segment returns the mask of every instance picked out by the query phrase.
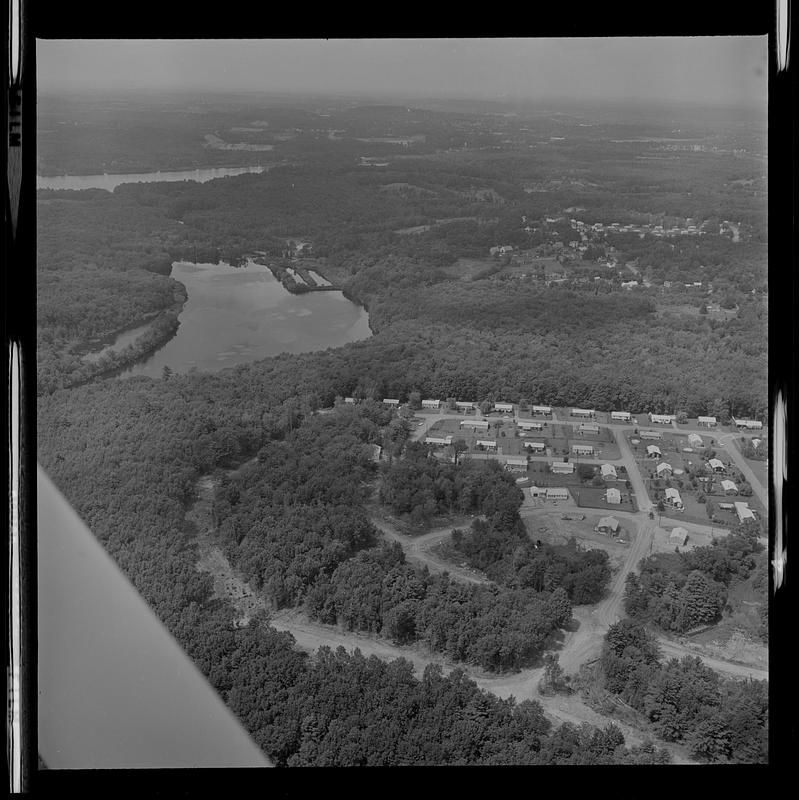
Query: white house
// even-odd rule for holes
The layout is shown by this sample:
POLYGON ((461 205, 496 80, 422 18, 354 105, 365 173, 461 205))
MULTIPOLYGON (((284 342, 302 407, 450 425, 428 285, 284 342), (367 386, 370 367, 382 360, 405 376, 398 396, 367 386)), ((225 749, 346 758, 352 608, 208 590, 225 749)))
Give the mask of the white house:
POLYGON ((429 436, 425 438, 425 443, 428 444, 443 446, 450 445, 452 442, 452 436, 440 437, 433 436, 429 436))
POLYGON ((654 440, 662 440, 662 433, 658 431, 644 430, 639 433, 641 439, 654 440))
POLYGON ((619 527, 619 523, 617 519, 613 517, 604 517, 599 520, 595 530, 600 533, 607 534, 616 533, 619 527))
POLYGON ((490 449, 496 449, 497 445, 497 442, 492 440, 477 440, 476 443, 477 446, 481 446, 490 449))
POLYGON ((531 496, 535 498, 546 495, 546 490, 535 486, 531 486, 530 489, 531 496))
POLYGON ((572 416, 590 418, 595 416, 595 410, 584 409, 578 408, 572 408, 570 412, 572 416))
POLYGON ((612 420, 620 421, 629 422, 631 418, 630 412, 622 411, 612 411, 610 416, 612 420))
POLYGON ((671 465, 666 462, 662 462, 657 465, 656 471, 659 477, 668 476, 672 474, 673 470, 671 465))
POLYGON ((733 503, 720 502, 718 505, 719 509, 731 511, 735 508, 733 503))
POLYGON ((549 500, 568 500, 570 496, 568 490, 564 487, 547 487, 546 492, 546 498, 549 500))
POLYGON ((532 413, 536 414, 551 415, 552 411, 551 406, 545 405, 532 405, 532 413))
POLYGON ((562 462, 556 461, 551 463, 551 468, 552 472, 556 474, 573 474, 575 467, 573 462, 562 462))
POLYGON ((758 449, 760 445, 762 440, 758 438, 752 438, 751 441, 753 448, 758 449))
POLYGON ((735 510, 740 522, 750 519, 755 520, 756 518, 754 512, 749 507, 747 502, 735 502, 734 504, 735 510))
POLYGON ((738 490, 737 486, 732 480, 726 479, 721 481, 721 487, 723 491, 727 494, 737 494, 738 490))
POLYGON ((422 407, 430 409, 439 409, 441 404, 441 400, 435 399, 422 399, 422 407))
POLYGON ((714 472, 721 473, 725 472, 725 466, 723 462, 718 459, 714 458, 708 461, 708 465, 714 472))
POLYGON ((615 466, 608 464, 603 464, 600 469, 602 478, 606 480, 617 480, 617 474, 615 466))
POLYGON ((382 401, 383 404, 388 406, 395 407, 399 406, 399 399, 384 398, 382 401))
POLYGON ((717 420, 715 416, 698 416, 698 425, 702 427, 714 428, 717 427, 717 420))
POLYGON ((688 437, 689 444, 694 447, 699 447, 703 446, 703 440, 701 436, 692 432, 688 437))
POLYGON ((648 445, 646 449, 647 449, 647 456, 651 458, 661 458, 662 454, 659 448, 655 445, 648 445))
POLYGON ((684 507, 678 490, 674 488, 667 488, 665 491, 665 503, 678 509, 682 509, 684 507))
POLYGON ((619 489, 615 488, 607 488, 605 495, 605 499, 607 503, 612 504, 620 504, 621 500, 621 494, 619 489))
POLYGON ((344 402, 348 404, 354 404, 355 402, 355 398, 353 397, 344 397, 344 402))
POLYGON ((580 423, 579 427, 578 429, 580 433, 593 433, 598 434, 600 429, 599 425, 595 423, 580 423))
POLYGON ((475 429, 488 430, 489 424, 487 420, 470 419, 468 420, 464 420, 460 422, 460 428, 471 428, 475 429))
POLYGON ((660 414, 654 414, 650 412, 648 416, 651 424, 656 424, 671 425, 674 420, 676 419, 676 415, 660 414))
POLYGON ((544 452, 546 449, 546 444, 543 442, 536 442, 528 441, 524 443, 524 447, 537 452, 544 452))
POLYGON ((571 447, 572 452, 576 454, 585 455, 593 455, 594 451, 594 447, 592 445, 584 444, 573 444, 571 447))
POLYGON ((457 409, 462 410, 467 410, 475 408, 475 403, 467 401, 456 401, 455 405, 457 409))
POLYGON ((534 430, 539 431, 543 430, 543 423, 534 421, 519 420, 517 424, 520 429, 525 430, 534 430))
POLYGON ((526 456, 508 456, 506 459, 506 466, 512 469, 518 469, 520 468, 525 470, 527 469, 528 461, 526 456))
POLYGON ((671 530, 670 536, 670 540, 673 542, 683 546, 687 543, 688 539, 688 532, 685 528, 681 527, 676 527, 671 530))
POLYGON ((494 410, 498 412, 508 413, 512 413, 514 409, 514 405, 510 403, 498 402, 494 404, 494 410))

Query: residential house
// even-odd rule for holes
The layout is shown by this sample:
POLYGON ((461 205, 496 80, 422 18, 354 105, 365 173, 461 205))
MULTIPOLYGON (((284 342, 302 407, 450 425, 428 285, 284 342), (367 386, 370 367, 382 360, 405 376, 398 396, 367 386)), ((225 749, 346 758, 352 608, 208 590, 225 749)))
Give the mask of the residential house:
POLYGON ((433 409, 438 410, 441 404, 441 400, 435 399, 422 399, 422 408, 433 409))
POLYGON ((451 445, 453 437, 451 436, 441 437, 433 436, 429 436, 425 438, 425 443, 428 444, 442 446, 451 445))
POLYGON ((530 493, 533 498, 544 497, 546 494, 546 489, 541 488, 534 486, 530 486, 530 493))
POLYGON ((701 436, 692 432, 688 437, 689 444, 693 447, 703 447, 703 440, 701 436))
POLYGON ((717 473, 721 473, 725 472, 725 466, 723 462, 716 458, 708 460, 708 465, 713 471, 717 473))
POLYGON ((483 447, 487 449, 497 449, 497 442, 493 440, 477 440, 475 444, 479 447, 483 447))
POLYGON ((698 416, 698 425, 702 427, 713 428, 717 427, 717 420, 715 416, 698 416))
POLYGON ((659 448, 655 445, 647 445, 647 457, 654 458, 659 458, 663 456, 659 448))
POLYGON ((546 500, 569 500, 570 497, 568 489, 564 487, 547 487, 546 492, 546 500))
POLYGON ((532 430, 539 431, 543 430, 543 423, 534 421, 522 420, 517 421, 517 426, 523 430, 527 431, 532 430))
POLYGON ((610 487, 606 490, 605 497, 606 502, 610 504, 620 504, 621 500, 621 493, 619 489, 610 487))
POLYGON ((683 504, 678 490, 674 488, 667 488, 665 491, 665 503, 673 508, 681 510, 683 509, 683 504))
POLYGON ((584 409, 578 408, 571 408, 571 416, 587 418, 591 418, 595 416, 595 410, 584 409))
POLYGON ((462 410, 464 411, 471 410, 475 408, 475 403, 467 401, 456 401, 455 405, 458 410, 462 410))
POLYGON ((551 463, 551 468, 552 472, 556 474, 573 474, 575 467, 573 462, 568 462, 556 461, 551 463))
POLYGON ((763 425, 761 421, 749 419, 735 418, 733 416, 732 420, 733 424, 739 429, 746 429, 757 430, 762 429, 763 425))
POLYGON ((524 443, 524 447, 537 452, 545 452, 546 448, 546 444, 543 442, 536 442, 528 441, 524 443))
POLYGON ((630 412, 624 411, 612 411, 610 415, 612 420, 618 421, 629 422, 631 418, 630 412))
POLYGON ((736 513, 741 523, 748 519, 756 520, 755 514, 749 507, 747 502, 735 502, 734 505, 736 513))
POLYGON ((672 466, 666 462, 662 462, 657 465, 656 470, 657 473, 660 478, 670 477, 673 471, 672 466))
POLYGON ((658 431, 646 430, 642 430, 639 435, 641 439, 652 440, 662 440, 662 433, 658 431))
POLYGON ((506 459, 506 467, 514 470, 518 469, 527 470, 528 460, 526 456, 508 456, 506 459))
POLYGON ((353 404, 356 402, 354 397, 344 397, 344 402, 348 404, 353 404))
POLYGON ((660 414, 655 414, 650 412, 648 416, 651 424, 656 424, 671 425, 674 420, 676 419, 676 415, 660 414))
POLYGON ((602 478, 605 480, 617 480, 617 474, 615 466, 608 464, 603 464, 600 468, 602 478))
POLYGON ((600 429, 599 425, 595 423, 580 423, 578 430, 580 434, 589 433, 598 434, 600 429))
POLYGON ((399 399, 384 398, 382 401, 383 404, 392 407, 398 407, 400 402, 399 399))
POLYGON ((512 413, 514 409, 514 405, 510 403, 498 402, 494 404, 494 410, 498 412, 507 413, 512 413))
POLYGON ((488 430, 489 425, 490 423, 486 420, 472 419, 467 420, 460 421, 460 428, 468 428, 484 430, 488 430))
POLYGON ((572 452, 576 454, 583 455, 594 455, 594 448, 592 445, 584 444, 573 444, 571 447, 572 452))
POLYGON ((737 486, 732 480, 726 479, 721 481, 721 487, 725 494, 737 494, 738 490, 737 486))
POLYGON ((611 516, 601 518, 595 528, 596 531, 603 534, 615 534, 619 528, 619 523, 617 519, 611 516))
POLYGON ((551 406, 545 405, 532 405, 532 414, 539 414, 546 415, 548 416, 552 414, 552 410, 551 406))

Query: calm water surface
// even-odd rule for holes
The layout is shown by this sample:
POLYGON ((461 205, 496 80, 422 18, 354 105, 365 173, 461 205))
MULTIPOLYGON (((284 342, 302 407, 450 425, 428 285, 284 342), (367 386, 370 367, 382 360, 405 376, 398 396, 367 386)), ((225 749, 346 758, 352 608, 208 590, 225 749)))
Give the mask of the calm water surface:
POLYGON ((206 182, 213 179, 251 173, 260 173, 264 171, 264 167, 260 166, 224 168, 213 168, 179 171, 169 171, 149 173, 125 174, 110 174, 75 176, 70 175, 45 177, 37 175, 37 189, 60 189, 79 190, 97 188, 113 191, 116 186, 125 183, 148 182, 167 182, 191 180, 197 182, 206 182))
POLYGON ((160 378, 166 365, 174 372, 185 372, 194 366, 201 370, 214 371, 286 352, 297 353, 321 350, 368 338, 371 334, 366 310, 348 300, 338 291, 312 292, 299 295, 290 294, 266 267, 249 260, 245 267, 232 267, 226 264, 201 264, 175 262, 170 276, 187 286, 188 299, 179 317, 180 325, 176 336, 150 357, 123 373, 124 377, 140 375, 160 378))

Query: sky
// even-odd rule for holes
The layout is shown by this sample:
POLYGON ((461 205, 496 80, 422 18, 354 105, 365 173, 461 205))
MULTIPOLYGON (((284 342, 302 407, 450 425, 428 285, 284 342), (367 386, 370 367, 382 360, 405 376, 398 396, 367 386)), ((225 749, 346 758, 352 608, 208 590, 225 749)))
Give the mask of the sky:
POLYGON ((740 37, 714 37, 454 39, 250 40, 37 40, 37 80, 39 93, 50 94, 154 90, 317 93, 530 99, 666 101, 727 106, 765 106, 767 91, 767 36, 740 37))

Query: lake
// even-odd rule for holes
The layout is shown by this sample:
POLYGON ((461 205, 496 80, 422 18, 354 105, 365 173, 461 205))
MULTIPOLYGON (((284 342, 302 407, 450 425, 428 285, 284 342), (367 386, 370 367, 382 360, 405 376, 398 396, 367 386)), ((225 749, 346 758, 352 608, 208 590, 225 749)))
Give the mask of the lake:
POLYGON ((368 338, 371 334, 366 310, 346 298, 338 291, 309 292, 295 295, 288 292, 266 267, 248 260, 246 266, 235 267, 225 264, 174 263, 170 276, 186 285, 188 299, 179 317, 180 326, 175 336, 151 356, 122 373, 123 377, 142 375, 160 378, 166 365, 174 372, 186 372, 193 367, 206 371, 215 371, 283 353, 297 353, 321 350, 368 338))
POLYGON ((212 168, 178 171, 169 171, 145 173, 86 175, 80 176, 70 175, 46 177, 37 175, 37 189, 80 190, 98 188, 112 191, 122 183, 191 181, 204 182, 223 177, 262 172, 266 169, 260 165, 250 167, 212 168))

